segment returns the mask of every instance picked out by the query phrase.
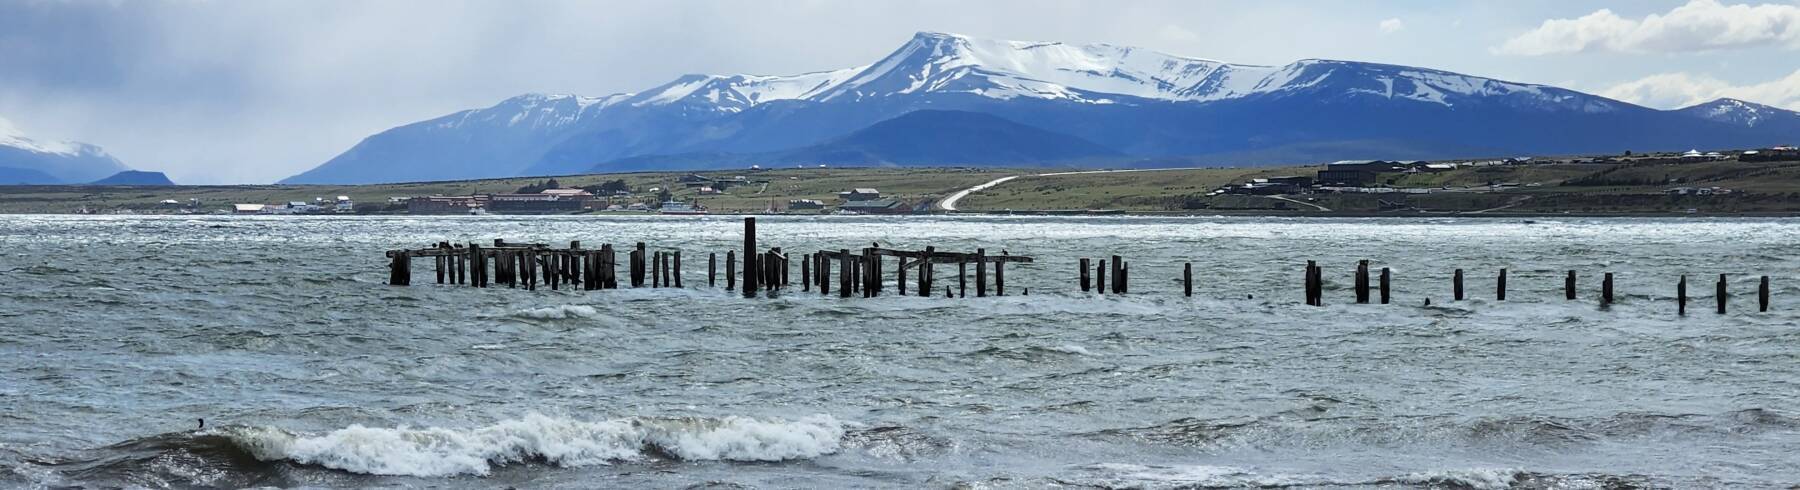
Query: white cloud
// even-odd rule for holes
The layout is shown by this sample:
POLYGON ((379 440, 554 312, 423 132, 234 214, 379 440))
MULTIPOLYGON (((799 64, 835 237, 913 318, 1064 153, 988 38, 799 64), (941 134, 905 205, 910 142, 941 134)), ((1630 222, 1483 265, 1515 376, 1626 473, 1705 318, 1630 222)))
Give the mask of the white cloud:
POLYGON ((1793 73, 1773 81, 1747 85, 1737 85, 1705 75, 1698 75, 1682 72, 1658 74, 1613 86, 1600 92, 1603 96, 1647 106, 1661 108, 1680 108, 1721 98, 1734 98, 1794 110, 1800 110, 1800 69, 1793 73))
POLYGON ((1644 53, 1688 52, 1775 45, 1800 50, 1800 6, 1785 4, 1723 4, 1716 0, 1693 0, 1664 14, 1651 14, 1640 20, 1622 17, 1605 8, 1575 19, 1549 19, 1535 29, 1512 38, 1493 50, 1497 54, 1530 56, 1597 51, 1644 53))
POLYGON ((1378 25, 1379 30, 1384 34, 1391 34, 1399 31, 1405 29, 1405 24, 1400 18, 1390 18, 1380 22, 1378 25))

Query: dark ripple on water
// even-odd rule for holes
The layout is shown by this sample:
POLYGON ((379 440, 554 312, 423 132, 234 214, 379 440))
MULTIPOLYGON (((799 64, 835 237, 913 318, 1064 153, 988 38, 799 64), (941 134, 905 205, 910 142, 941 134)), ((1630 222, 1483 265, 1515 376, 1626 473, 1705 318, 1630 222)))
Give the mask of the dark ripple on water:
POLYGON ((1040 262, 1008 267, 1008 290, 1033 294, 952 301, 918 297, 845 300, 798 292, 754 300, 705 288, 704 268, 689 270, 691 290, 529 291, 435 286, 425 261, 413 288, 386 288, 381 251, 440 240, 645 241, 699 255, 741 247, 732 218, 300 218, 12 217, 0 222, 0 275, 12 280, 0 306, 0 486, 271 486, 794 487, 1394 487, 1489 488, 1779 487, 1800 483, 1799 332, 1786 300, 1800 285, 1787 271, 1800 220, 1576 220, 1559 222, 1138 218, 764 218, 762 242, 798 252, 868 242, 943 249, 1004 248, 1040 262), (1072 292, 1076 258, 1105 252, 1132 259, 1133 295, 1089 297, 1072 292), (1748 307, 1756 275, 1773 275, 1778 308, 1769 314, 1710 315, 1712 277, 1730 272, 1740 308, 1748 307), (1358 258, 1395 270, 1395 306, 1350 305, 1349 274, 1358 258), (1327 307, 1296 307, 1295 270, 1308 259, 1327 266, 1327 307), (1601 271, 1615 272, 1620 302, 1604 312, 1593 303, 1601 271), (1673 282, 1686 273, 1696 297, 1687 319, 1673 316, 1673 282), (1582 270, 1582 301, 1561 301, 1561 276, 1566 269, 1582 270), (1492 271, 1510 268, 1511 302, 1488 300, 1492 271), (1448 302, 1449 274, 1468 270, 1471 301, 1448 302), (1195 264, 1196 298, 1179 297, 1180 263, 1195 264))

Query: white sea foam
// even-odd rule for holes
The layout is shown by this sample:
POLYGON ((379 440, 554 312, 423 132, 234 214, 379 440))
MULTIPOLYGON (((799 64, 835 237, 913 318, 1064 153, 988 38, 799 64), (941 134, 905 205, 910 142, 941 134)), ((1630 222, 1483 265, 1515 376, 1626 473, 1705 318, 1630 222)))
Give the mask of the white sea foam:
POLYGON ((1093 354, 1083 346, 1072 344, 1067 344, 1059 346, 1051 347, 1048 350, 1086 356, 1092 356, 1093 354))
POLYGON ((537 460, 560 466, 584 466, 643 460, 656 453, 685 460, 774 461, 811 458, 835 452, 844 433, 843 424, 828 415, 815 415, 791 421, 742 417, 708 418, 625 418, 591 422, 534 414, 478 428, 374 428, 357 425, 318 435, 297 434, 270 427, 232 427, 217 431, 262 461, 289 461, 366 474, 418 476, 487 475, 494 466, 537 460))
POLYGON ((515 312, 516 316, 525 318, 545 320, 581 318, 594 318, 600 316, 600 311, 591 306, 583 305, 560 305, 554 306, 528 309, 515 312))

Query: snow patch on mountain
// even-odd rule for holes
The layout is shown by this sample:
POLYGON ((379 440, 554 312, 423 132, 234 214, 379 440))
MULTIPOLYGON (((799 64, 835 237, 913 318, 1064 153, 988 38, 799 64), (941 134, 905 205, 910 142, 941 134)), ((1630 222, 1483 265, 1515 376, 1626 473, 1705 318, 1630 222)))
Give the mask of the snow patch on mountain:
POLYGON ((1749 127, 1756 127, 1778 118, 1790 120, 1800 119, 1800 113, 1766 105, 1728 98, 1723 98, 1681 109, 1680 112, 1714 121, 1749 127))

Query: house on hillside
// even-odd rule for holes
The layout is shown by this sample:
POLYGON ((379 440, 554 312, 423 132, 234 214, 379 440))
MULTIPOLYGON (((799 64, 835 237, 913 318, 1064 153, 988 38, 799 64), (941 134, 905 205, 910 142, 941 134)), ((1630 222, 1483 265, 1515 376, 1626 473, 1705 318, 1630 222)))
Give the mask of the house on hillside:
POLYGON ((576 212, 584 209, 588 201, 579 196, 571 197, 539 193, 537 194, 495 194, 490 196, 487 211, 497 214, 556 214, 576 212))
POLYGON ((856 188, 849 191, 839 192, 838 195, 840 199, 846 202, 864 201, 880 199, 881 196, 879 190, 872 188, 856 188))
POLYGON ((460 215, 473 214, 479 210, 485 209, 488 196, 484 195, 473 195, 469 196, 435 196, 410 198, 407 202, 408 213, 420 215, 460 215))
POLYGON ((1360 187, 1376 183, 1381 173, 1400 173, 1411 167, 1403 162, 1376 160, 1347 160, 1329 163, 1325 169, 1318 172, 1316 180, 1323 185, 1360 187))
POLYGON ((825 209, 825 203, 819 200, 807 199, 796 199, 789 200, 787 209, 790 211, 815 211, 825 209))

